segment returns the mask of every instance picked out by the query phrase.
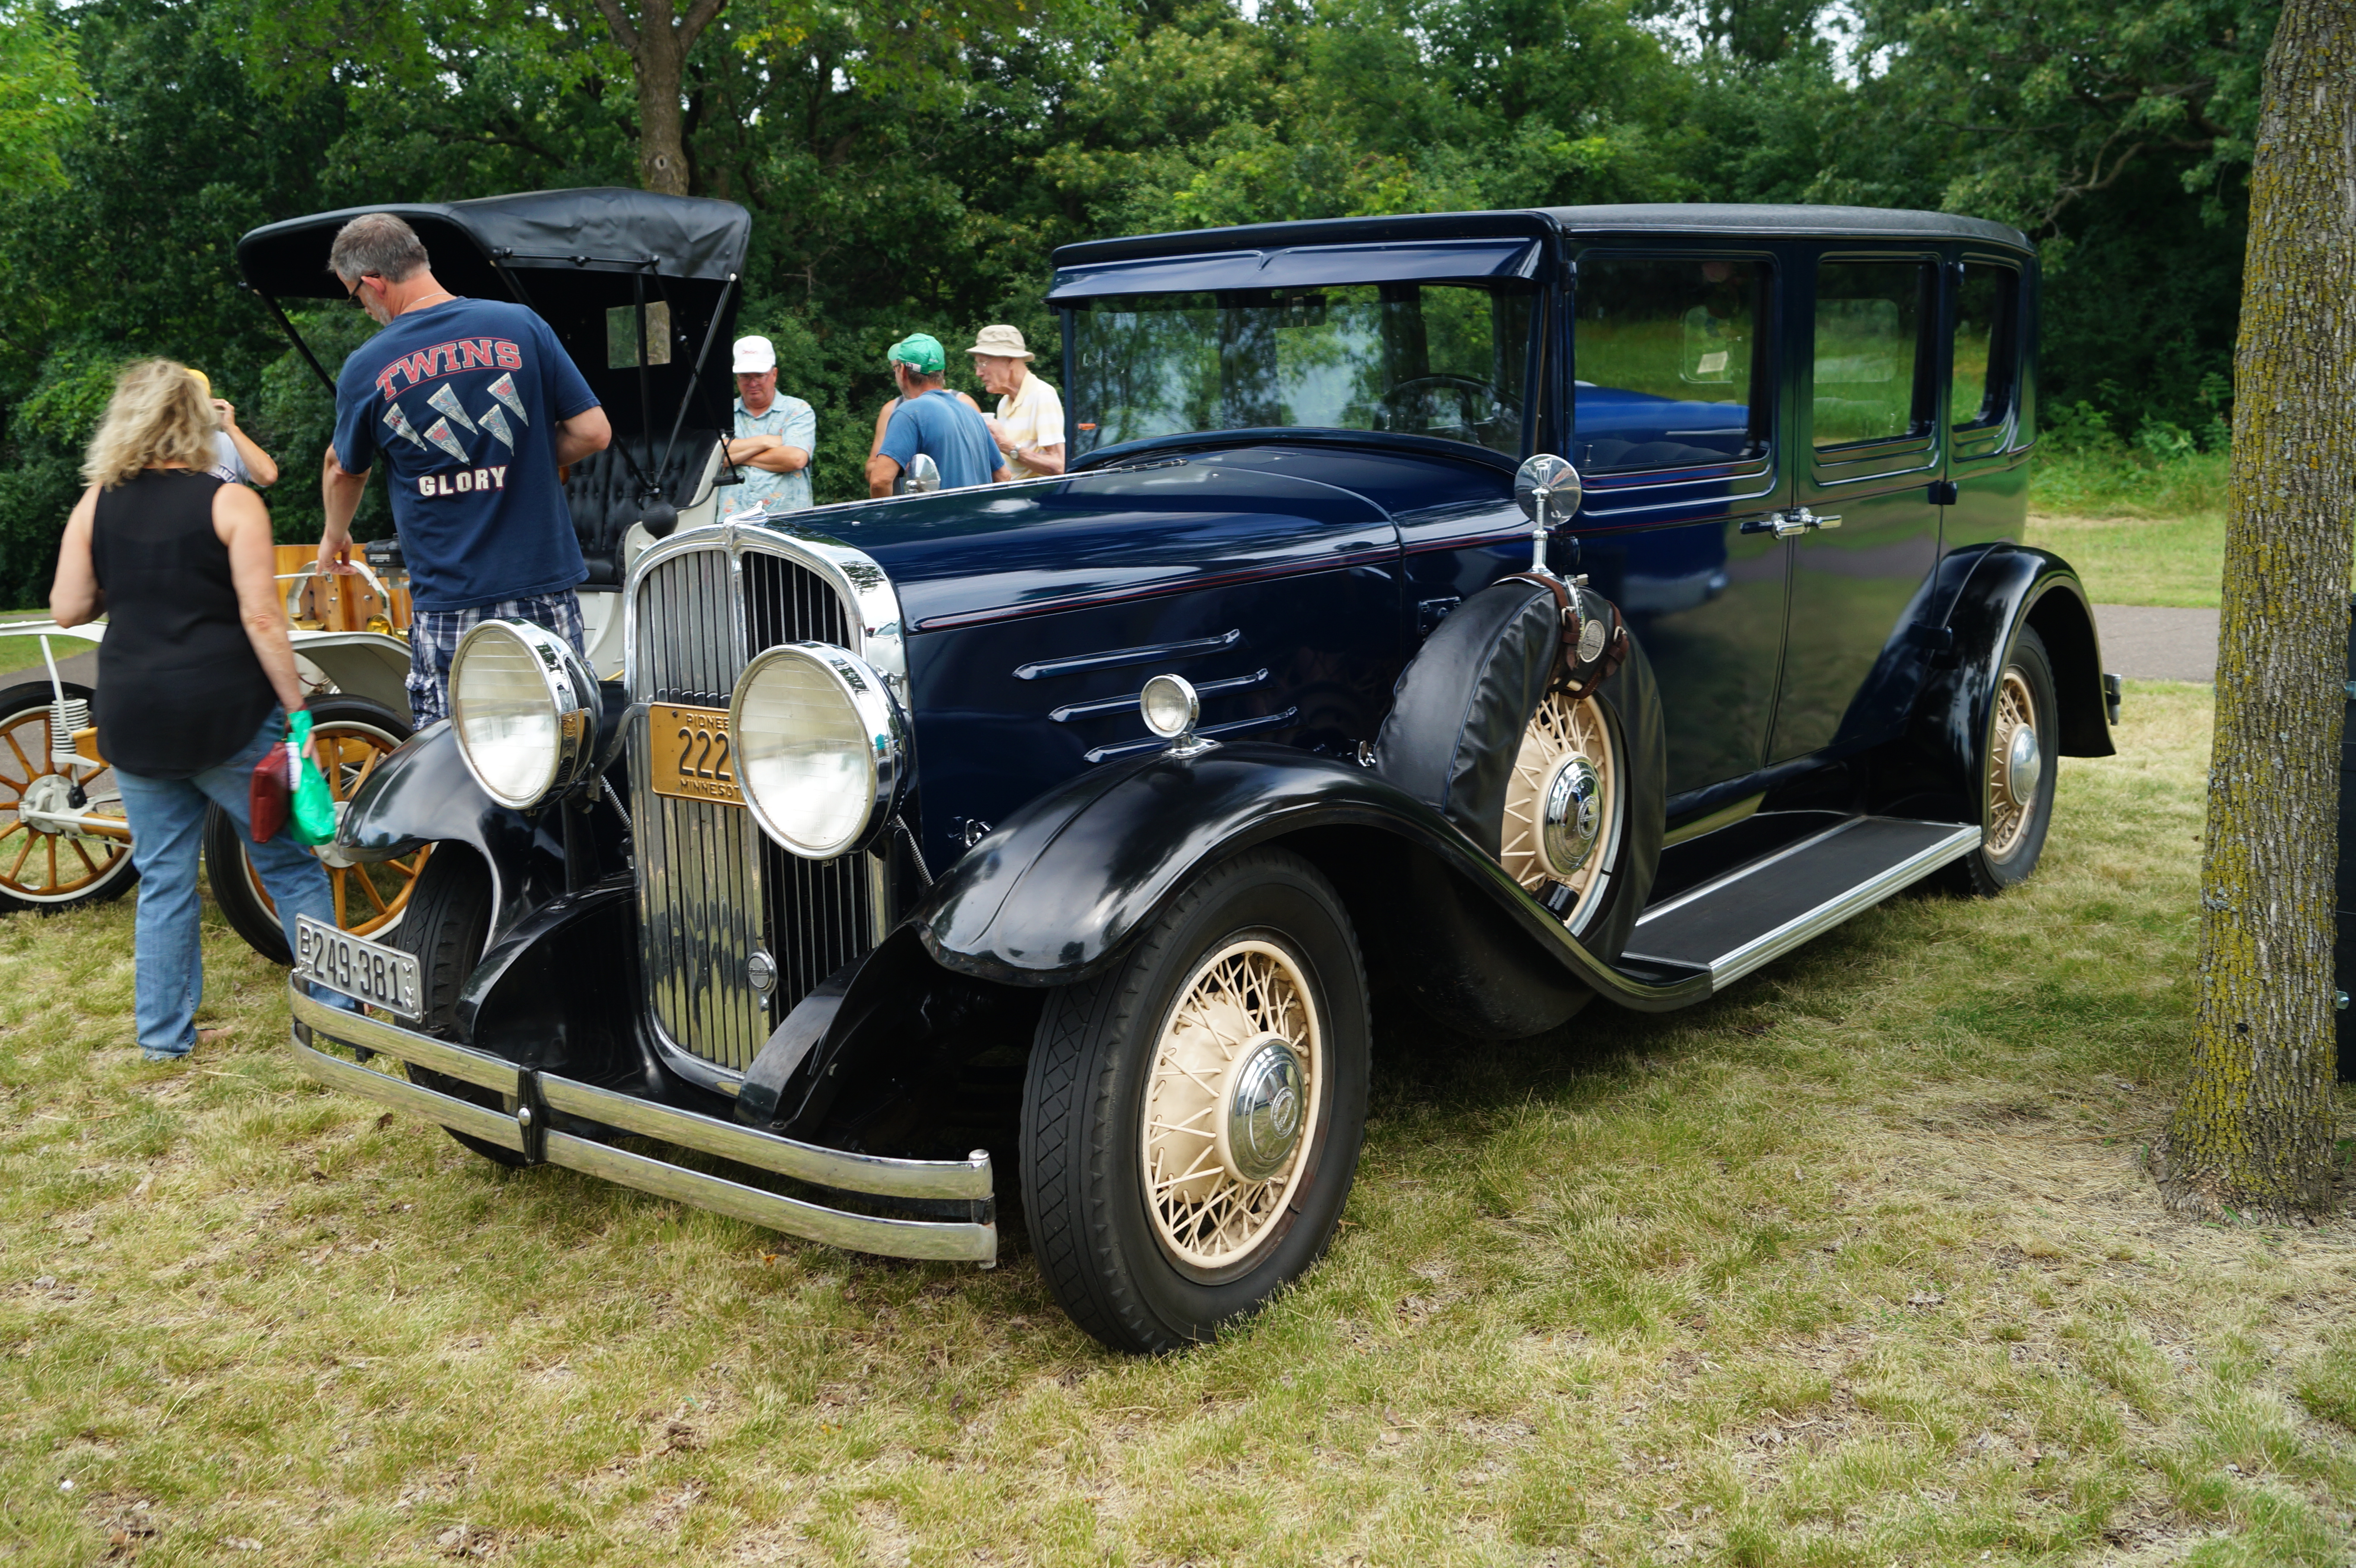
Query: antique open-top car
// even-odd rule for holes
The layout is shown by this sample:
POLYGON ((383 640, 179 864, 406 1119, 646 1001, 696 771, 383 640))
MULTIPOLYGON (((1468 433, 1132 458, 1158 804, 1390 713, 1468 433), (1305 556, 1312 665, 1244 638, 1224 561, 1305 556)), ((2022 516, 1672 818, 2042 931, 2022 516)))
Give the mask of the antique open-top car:
MULTIPOLYGON (((1362 1140, 1372 1010, 1401 1004, 1474 1038, 1557 1028, 1596 997, 1640 1011, 1683 1008, 1924 877, 1988 895, 2029 874, 2048 831, 2058 754, 2106 755, 2115 703, 2082 589, 2063 562, 2019 543, 2035 408, 2037 261, 2017 231, 1942 214, 1688 205, 1355 219, 1111 240, 1059 251, 1053 287, 1075 453, 1067 477, 678 527, 691 463, 594 522, 652 522, 621 586, 624 681, 602 684, 553 637, 495 622, 468 637, 453 675, 454 713, 376 769, 348 814, 338 848, 355 858, 433 851, 391 945, 307 932, 298 972, 380 1008, 358 1019, 293 990, 296 1057, 321 1081, 417 1113, 497 1160, 566 1166, 846 1248, 990 1263, 1002 1187, 1059 1301, 1105 1343, 1143 1351, 1203 1338, 1305 1270, 1334 1234, 1362 1140)), ((293 287, 321 269, 336 214, 249 236, 241 254, 293 287)), ((648 297, 628 266, 591 261, 531 274, 529 298, 579 289, 578 319, 648 297)), ((580 193, 584 238, 540 249, 682 270, 664 242, 608 228, 610 193, 580 193)), ((680 231, 723 227, 721 204, 630 198, 680 231)))

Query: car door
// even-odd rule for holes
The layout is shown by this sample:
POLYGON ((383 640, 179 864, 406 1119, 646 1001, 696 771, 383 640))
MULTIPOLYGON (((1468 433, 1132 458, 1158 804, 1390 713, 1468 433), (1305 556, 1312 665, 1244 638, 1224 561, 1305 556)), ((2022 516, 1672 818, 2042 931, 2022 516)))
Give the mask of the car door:
POLYGON ((1786 552, 1767 520, 1788 498, 1777 444, 1781 355, 1774 348, 1781 268, 1772 251, 1698 246, 1670 251, 1590 247, 1577 259, 1571 457, 1586 484, 1580 569, 1626 614, 1659 679, 1666 732, 1670 808, 1674 817, 1717 786, 1751 777, 1763 763, 1784 636, 1786 552))
POLYGON ((1877 676, 1915 652, 1905 640, 1911 605, 1930 581, 1940 550, 1940 517, 1932 485, 1940 476, 1942 420, 1936 416, 1934 330, 1939 318, 1941 259, 1935 252, 1825 249, 1815 256, 1804 283, 1805 331, 1793 335, 1805 358, 1796 413, 1801 425, 1794 514, 1786 522, 1791 560, 1789 630, 1768 758, 1771 763, 1871 743, 1903 721, 1903 705, 1877 676))

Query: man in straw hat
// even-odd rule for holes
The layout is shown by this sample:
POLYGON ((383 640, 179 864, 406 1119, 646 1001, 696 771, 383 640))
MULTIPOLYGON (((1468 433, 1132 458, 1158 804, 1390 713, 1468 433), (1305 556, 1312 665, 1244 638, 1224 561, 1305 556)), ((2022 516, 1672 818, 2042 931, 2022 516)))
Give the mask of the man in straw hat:
POLYGON ((989 422, 992 437, 1017 478, 1062 475, 1066 466, 1065 415, 1056 388, 1031 371, 1028 362, 1033 358, 1019 328, 1002 324, 982 327, 970 349, 974 368, 986 391, 998 397, 995 419, 989 422))

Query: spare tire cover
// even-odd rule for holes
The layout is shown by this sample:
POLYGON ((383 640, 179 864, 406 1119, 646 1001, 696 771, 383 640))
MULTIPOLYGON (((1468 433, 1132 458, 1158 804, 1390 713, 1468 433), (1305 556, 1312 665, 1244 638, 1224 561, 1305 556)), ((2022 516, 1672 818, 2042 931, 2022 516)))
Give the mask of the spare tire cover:
MULTIPOLYGON (((1436 628, 1401 675, 1376 746, 1376 767, 1387 778, 1435 807, 1493 858, 1498 856, 1506 789, 1525 731, 1544 696, 1559 639, 1557 601, 1539 584, 1508 580, 1470 596, 1436 628)), ((1647 896, 1657 868, 1664 827, 1666 739, 1650 664, 1632 635, 1628 660, 1596 693, 1618 724, 1626 815, 1608 916, 1588 925, 1590 949, 1615 957, 1647 896)))

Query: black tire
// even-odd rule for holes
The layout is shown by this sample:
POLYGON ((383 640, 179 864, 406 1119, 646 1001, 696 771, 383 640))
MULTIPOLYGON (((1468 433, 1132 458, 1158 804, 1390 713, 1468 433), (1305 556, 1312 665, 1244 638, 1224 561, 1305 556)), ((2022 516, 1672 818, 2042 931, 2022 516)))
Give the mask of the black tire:
MULTIPOLYGON (((1332 1240, 1353 1179, 1365 1120, 1370 1042, 1365 971, 1347 913, 1326 877, 1301 857, 1275 848, 1248 851, 1203 872, 1101 976, 1048 995, 1027 1068, 1020 1151, 1024 1216, 1043 1275, 1074 1321, 1110 1349, 1156 1353, 1209 1339, 1221 1325, 1252 1313, 1315 1263, 1332 1240), (1176 1010, 1182 999, 1203 997, 1216 976, 1257 963, 1280 981, 1255 994, 1297 996, 1306 1010, 1300 1029, 1316 1040, 1305 1092, 1312 1104, 1290 1161, 1262 1184, 1244 1183, 1214 1162, 1199 1178, 1247 1195, 1260 1217, 1230 1253, 1201 1228, 1219 1208, 1212 1201, 1183 1230, 1203 1256, 1191 1263, 1178 1251, 1169 1211, 1193 1200, 1180 1191, 1158 1216, 1150 1204, 1145 1163, 1171 1146, 1169 1124, 1149 1124, 1147 1106, 1166 1042, 1187 1039, 1176 1010)), ((1158 1083, 1200 1082, 1172 1067, 1158 1083)), ((1229 1049, 1227 1084, 1244 1057, 1229 1049)))
MULTIPOLYGON (((1558 634, 1557 602, 1542 586, 1515 580, 1495 584, 1471 597, 1439 625, 1401 675, 1376 747, 1376 767, 1385 776, 1436 807, 1491 856, 1513 870, 1515 853, 1507 812, 1519 759, 1542 711, 1557 701, 1547 692, 1558 634)), ((1581 870, 1593 895, 1564 898, 1570 886, 1547 877, 1516 877, 1569 923, 1586 949, 1609 962, 1623 952, 1657 871, 1665 803, 1665 729, 1649 662, 1632 634, 1628 660, 1580 709, 1600 721, 1611 749, 1616 798, 1596 837, 1596 871, 1581 870)))
MULTIPOLYGON (((391 943, 418 957, 425 1011, 421 1029, 447 1038, 455 1034, 455 1008, 462 987, 486 950, 492 912, 492 887, 487 869, 471 852, 447 846, 426 860, 411 895, 407 911, 391 943)), ((410 1082, 485 1108, 511 1113, 516 1107, 497 1093, 411 1064, 403 1064, 410 1082)), ((501 1166, 520 1167, 529 1162, 515 1151, 445 1128, 457 1144, 501 1166)))
MULTIPOLYGON (((201 835, 209 886, 230 925, 252 949, 275 965, 291 965, 292 959, 278 916, 252 869, 244 837, 226 811, 216 805, 209 807, 201 835)), ((340 736, 365 740, 380 752, 388 752, 411 738, 412 725, 388 707, 356 696, 332 695, 314 699, 308 706, 316 737, 340 736)), ((355 895, 363 878, 372 884, 407 881, 399 872, 418 869, 414 856, 380 867, 359 866, 329 871, 343 894, 344 929, 383 941, 406 911, 399 905, 391 920, 379 920, 373 905, 355 895)), ((338 800, 348 796, 350 780, 330 780, 338 800)))
MULTIPOLYGON (((49 760, 51 687, 46 679, 0 689, 0 912, 25 910, 50 912, 118 899, 138 880, 128 840, 79 840, 34 832, 18 822, 16 808, 36 780, 59 772, 49 760)), ((84 809, 102 816, 120 816, 109 770, 100 769, 83 781, 91 801, 84 809)), ((65 696, 88 701, 95 696, 88 686, 65 681, 65 696)))
POLYGON ((1946 880, 1952 891, 1977 897, 1994 897, 2026 880, 2037 867, 2050 827, 2057 780, 2058 699, 2051 658, 2040 635, 2026 624, 2017 632, 2000 674, 1977 761, 1976 781, 1985 843, 1951 868, 1946 880), (1998 747, 2019 724, 2008 721, 2007 689, 2016 683, 2027 695, 2040 762, 2036 784, 2017 827, 2011 822, 2014 808, 2019 805, 2006 790, 1998 747))

